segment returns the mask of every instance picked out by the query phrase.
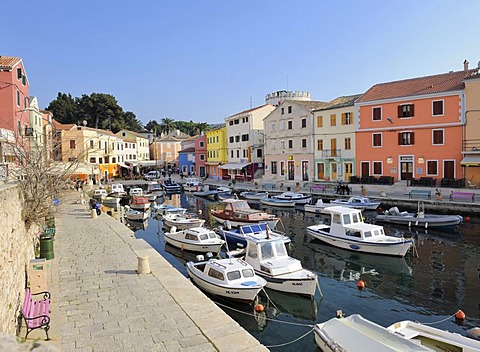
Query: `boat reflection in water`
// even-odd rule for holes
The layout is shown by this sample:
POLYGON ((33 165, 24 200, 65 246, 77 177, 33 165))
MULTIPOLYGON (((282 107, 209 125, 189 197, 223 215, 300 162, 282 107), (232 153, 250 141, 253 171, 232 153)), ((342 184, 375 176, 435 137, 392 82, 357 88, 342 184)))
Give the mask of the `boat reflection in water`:
POLYGON ((145 221, 140 221, 125 219, 125 223, 130 229, 134 231, 141 230, 146 230, 148 226, 148 219, 143 220, 145 221))

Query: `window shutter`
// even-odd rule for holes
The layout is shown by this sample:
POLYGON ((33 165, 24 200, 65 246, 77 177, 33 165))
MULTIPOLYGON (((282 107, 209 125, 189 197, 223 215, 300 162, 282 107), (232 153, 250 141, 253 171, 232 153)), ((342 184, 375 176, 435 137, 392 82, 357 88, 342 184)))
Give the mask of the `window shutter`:
POLYGON ((402 145, 402 133, 399 133, 398 136, 398 145, 402 145))
POLYGON ((398 113, 398 117, 400 118, 403 117, 403 112, 402 105, 399 105, 397 109, 398 113))
POLYGON ((415 144, 414 132, 412 132, 411 131, 410 136, 411 145, 415 144))
POLYGON ((411 104, 410 107, 410 116, 413 117, 414 115, 414 104, 411 104))

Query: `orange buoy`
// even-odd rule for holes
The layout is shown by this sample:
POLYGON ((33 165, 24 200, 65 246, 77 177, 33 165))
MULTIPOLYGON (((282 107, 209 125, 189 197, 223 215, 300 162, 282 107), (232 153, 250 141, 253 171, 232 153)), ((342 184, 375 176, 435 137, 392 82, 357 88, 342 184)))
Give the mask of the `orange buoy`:
POLYGON ((365 288, 366 284, 363 280, 359 280, 357 283, 357 288, 360 289, 360 290, 365 288))
POLYGON ((465 320, 466 316, 464 312, 462 310, 458 310, 455 315, 455 318, 459 320, 465 320))
POLYGON ((263 312, 264 310, 264 306, 261 304, 257 304, 256 306, 255 304, 254 310, 257 312, 263 312))
POLYGON ((471 218, 470 220, 470 217, 466 216, 468 217, 465 217, 465 222, 470 222, 471 218))

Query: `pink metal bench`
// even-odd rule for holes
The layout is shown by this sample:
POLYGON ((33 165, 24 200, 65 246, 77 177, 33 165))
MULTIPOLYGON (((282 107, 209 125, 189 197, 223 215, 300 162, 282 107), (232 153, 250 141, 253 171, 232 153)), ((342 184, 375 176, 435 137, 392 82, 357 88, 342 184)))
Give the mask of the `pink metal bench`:
POLYGON ((50 313, 49 309, 50 303, 50 292, 43 292, 32 294, 29 288, 26 288, 24 302, 20 313, 24 320, 26 325, 26 331, 25 340, 31 331, 39 328, 44 329, 47 337, 46 340, 50 340, 48 334, 50 319, 49 315, 50 313), (37 300, 32 297, 38 295, 44 295, 41 299, 37 300))

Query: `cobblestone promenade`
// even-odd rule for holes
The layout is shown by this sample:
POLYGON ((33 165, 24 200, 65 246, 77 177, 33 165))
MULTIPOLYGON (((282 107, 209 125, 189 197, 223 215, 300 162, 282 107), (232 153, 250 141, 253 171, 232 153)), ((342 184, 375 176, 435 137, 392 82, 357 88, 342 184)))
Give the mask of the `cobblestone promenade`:
MULTIPOLYGON (((51 343, 62 351, 203 351, 267 351, 267 349, 213 303, 143 240, 135 239, 132 232, 122 224, 105 214, 93 220, 85 204, 75 204, 79 193, 72 193, 71 198, 62 204, 56 217, 57 235, 54 243, 55 259, 49 261, 50 271, 49 288, 52 293, 53 308, 52 313, 51 343), (136 271, 138 262, 137 257, 148 255, 152 274, 138 275, 136 271)), ((37 331, 28 337, 44 339, 44 331, 37 331)))

